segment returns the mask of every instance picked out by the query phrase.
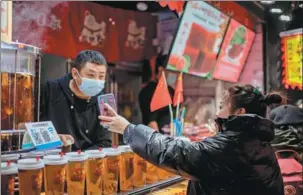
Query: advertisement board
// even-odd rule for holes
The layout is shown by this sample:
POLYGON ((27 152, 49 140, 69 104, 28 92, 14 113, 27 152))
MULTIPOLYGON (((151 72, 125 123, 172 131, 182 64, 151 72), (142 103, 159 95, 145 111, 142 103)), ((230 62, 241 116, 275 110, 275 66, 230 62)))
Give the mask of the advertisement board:
POLYGON ((229 21, 229 17, 207 3, 202 1, 189 1, 186 5, 177 33, 170 52, 167 69, 178 71, 202 77, 210 77, 216 63, 216 58, 218 53, 229 21))
POLYGON ((302 55, 303 47, 302 49, 303 33, 303 29, 301 28, 302 29, 297 29, 280 33, 281 40, 282 60, 283 72, 282 74, 283 78, 282 82, 285 88, 287 89, 291 88, 292 89, 299 88, 297 89, 302 90, 302 84, 303 80, 302 73, 303 69, 302 68, 302 55))
POLYGON ((237 82, 244 66, 255 36, 255 33, 244 26, 232 18, 231 20, 226 34, 216 63, 215 70, 213 74, 214 79, 222 80, 232 82, 237 82))

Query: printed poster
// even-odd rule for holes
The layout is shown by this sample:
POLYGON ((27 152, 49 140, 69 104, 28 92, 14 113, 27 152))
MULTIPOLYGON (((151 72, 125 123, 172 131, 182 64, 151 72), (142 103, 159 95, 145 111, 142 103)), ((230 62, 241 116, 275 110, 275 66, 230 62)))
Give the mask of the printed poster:
POLYGON ((302 84, 303 80, 302 73, 303 69, 302 68, 302 53, 303 29, 296 29, 290 31, 282 32, 280 35, 282 39, 282 49, 283 55, 282 53, 283 70, 283 80, 282 82, 287 89, 290 88, 292 89, 299 88, 299 90, 302 90, 302 84))
POLYGON ((227 32, 222 45, 213 76, 213 78, 226 81, 233 82, 237 82, 244 66, 255 36, 255 33, 244 26, 235 20, 231 19, 227 32))
POLYGON ((189 1, 186 6, 177 34, 170 53, 167 69, 172 70, 182 71, 182 72, 203 77, 210 77, 216 62, 216 58, 223 39, 224 34, 226 30, 229 19, 229 17, 207 3, 202 1, 189 1))

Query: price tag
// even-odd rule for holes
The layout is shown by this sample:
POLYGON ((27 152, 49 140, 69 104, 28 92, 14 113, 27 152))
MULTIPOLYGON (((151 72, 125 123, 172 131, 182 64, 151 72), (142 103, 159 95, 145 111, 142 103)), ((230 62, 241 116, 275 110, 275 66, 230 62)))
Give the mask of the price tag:
POLYGON ((46 122, 26 123, 25 125, 29 135, 33 144, 36 148, 38 150, 45 150, 60 147, 62 146, 62 143, 51 121, 46 121, 46 122))

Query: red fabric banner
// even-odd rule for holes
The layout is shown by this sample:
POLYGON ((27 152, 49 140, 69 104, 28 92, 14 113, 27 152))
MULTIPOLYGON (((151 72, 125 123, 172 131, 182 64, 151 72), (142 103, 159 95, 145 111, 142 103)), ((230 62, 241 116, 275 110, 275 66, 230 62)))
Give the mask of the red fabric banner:
POLYGON ((14 2, 13 11, 13 40, 36 46, 42 48, 44 52, 69 58, 74 58, 78 52, 84 49, 89 49, 96 50, 102 53, 109 62, 122 61, 137 61, 145 58, 149 58, 155 54, 152 45, 152 40, 155 34, 154 30, 157 23, 150 14, 123 10, 100 5, 88 2, 47 2, 41 1, 39 2, 14 2), (139 40, 141 46, 134 48, 126 46, 127 40, 139 40), (134 32, 135 38, 131 37, 134 32))

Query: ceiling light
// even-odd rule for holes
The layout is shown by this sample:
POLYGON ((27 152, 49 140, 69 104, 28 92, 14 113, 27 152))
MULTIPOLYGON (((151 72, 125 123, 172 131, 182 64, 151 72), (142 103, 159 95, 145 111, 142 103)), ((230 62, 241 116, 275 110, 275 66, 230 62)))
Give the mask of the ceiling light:
POLYGON ((263 4, 265 4, 270 5, 275 3, 275 1, 259 1, 263 4))
POLYGON ((302 8, 303 8, 303 3, 299 4, 299 7, 302 8))
POLYGON ((282 21, 288 22, 292 20, 292 17, 290 15, 286 15, 284 14, 282 15, 278 18, 282 21))
POLYGON ((283 12, 282 9, 278 8, 271 8, 270 11, 272 13, 279 14, 283 12))
POLYGON ((137 5, 137 9, 141 11, 146 11, 148 7, 148 5, 147 4, 142 2, 138 2, 137 5))

